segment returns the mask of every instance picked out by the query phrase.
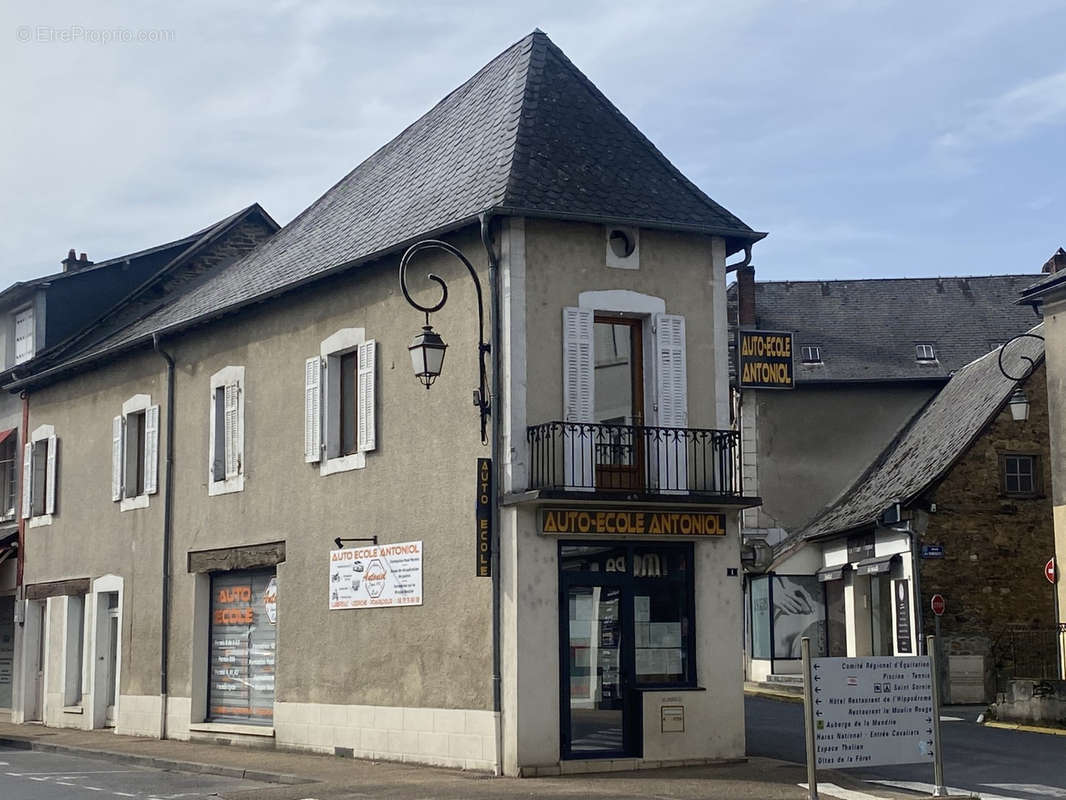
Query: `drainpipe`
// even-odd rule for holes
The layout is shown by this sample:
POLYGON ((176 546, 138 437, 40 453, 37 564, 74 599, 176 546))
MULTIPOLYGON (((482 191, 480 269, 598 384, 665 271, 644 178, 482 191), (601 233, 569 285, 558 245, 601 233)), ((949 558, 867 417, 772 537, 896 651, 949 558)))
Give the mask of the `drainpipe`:
POLYGON ((17 484, 19 493, 16 504, 17 511, 18 543, 16 590, 20 601, 22 600, 21 593, 23 582, 25 551, 25 539, 26 521, 23 517, 22 508, 22 499, 25 489, 22 485, 24 478, 24 471, 23 467, 25 446, 29 439, 28 427, 29 423, 29 393, 26 389, 19 394, 22 401, 22 422, 20 432, 21 439, 16 458, 16 472, 18 476, 17 484))
POLYGON ((167 367, 166 432, 166 448, 164 494, 161 618, 160 667, 160 686, 161 706, 160 739, 167 739, 168 669, 169 620, 170 612, 170 584, 171 562, 173 475, 173 439, 175 423, 174 405, 175 385, 175 363, 173 357, 161 348, 158 334, 153 334, 153 349, 165 360, 167 367))
POLYGON ((492 362, 492 370, 490 388, 491 457, 493 466, 493 500, 491 510, 492 525, 490 566, 492 587, 492 682, 493 708, 496 719, 497 774, 502 773, 503 761, 503 734, 501 714, 501 587, 500 564, 500 448, 501 436, 500 363, 501 359, 500 334, 499 265, 490 230, 491 214, 480 215, 481 238, 487 254, 489 273, 490 321, 490 351, 492 362))

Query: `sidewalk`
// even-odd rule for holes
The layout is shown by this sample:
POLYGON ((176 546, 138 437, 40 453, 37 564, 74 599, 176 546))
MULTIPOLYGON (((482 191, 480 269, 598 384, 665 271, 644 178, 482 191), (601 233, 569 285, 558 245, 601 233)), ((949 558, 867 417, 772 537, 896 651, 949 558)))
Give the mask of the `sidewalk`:
MULTIPOLYGON (((229 800, 318 800, 371 797, 404 798, 552 798, 580 800, 595 798, 636 798, 722 800, 805 800, 807 795, 798 785, 806 780, 804 766, 757 757, 738 764, 561 777, 516 779, 491 777, 484 774, 413 765, 356 760, 322 755, 122 736, 105 731, 82 731, 0 722, 0 746, 28 748, 112 760, 155 768, 226 775, 279 784, 274 788, 232 792, 224 795, 229 800)), ((820 773, 820 779, 877 798, 898 798, 914 796, 872 788, 842 773, 820 773)), ((822 796, 831 796, 823 786, 822 796)))

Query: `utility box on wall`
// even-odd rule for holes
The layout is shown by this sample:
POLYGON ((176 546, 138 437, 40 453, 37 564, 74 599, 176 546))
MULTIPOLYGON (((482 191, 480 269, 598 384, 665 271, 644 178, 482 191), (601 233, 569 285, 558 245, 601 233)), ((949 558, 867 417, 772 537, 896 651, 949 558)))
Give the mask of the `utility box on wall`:
POLYGON ((988 702, 989 698, 986 690, 985 671, 985 655, 949 655, 948 660, 948 701, 952 704, 979 704, 988 702))

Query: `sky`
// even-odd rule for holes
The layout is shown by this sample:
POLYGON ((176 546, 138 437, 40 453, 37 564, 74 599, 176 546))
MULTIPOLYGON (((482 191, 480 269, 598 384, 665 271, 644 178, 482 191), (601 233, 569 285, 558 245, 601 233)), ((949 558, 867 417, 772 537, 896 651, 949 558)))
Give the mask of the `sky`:
POLYGON ((356 165, 508 46, 538 26, 696 185, 768 238, 756 245, 753 260, 760 280, 782 280, 1034 273, 1066 239, 1066 52, 1061 43, 1066 7, 1062 2, 895 2, 832 0, 673 2, 342 2, 306 0, 101 4, 10 1, 0 11, 0 61, 5 111, 0 131, 1 285, 56 272, 70 247, 98 261, 180 238, 257 201, 284 225, 356 165))

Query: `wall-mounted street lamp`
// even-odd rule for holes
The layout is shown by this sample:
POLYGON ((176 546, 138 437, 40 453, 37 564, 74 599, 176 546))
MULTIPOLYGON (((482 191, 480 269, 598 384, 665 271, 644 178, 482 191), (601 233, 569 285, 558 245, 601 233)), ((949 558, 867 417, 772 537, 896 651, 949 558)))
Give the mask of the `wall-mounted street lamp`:
POLYGON ((481 285, 475 269, 459 249, 443 241, 427 238, 410 246, 402 257, 399 268, 400 285, 405 298, 411 306, 424 313, 426 322, 421 332, 416 335, 408 349, 411 355, 413 369, 417 378, 429 389, 442 370, 444 357, 447 346, 439 334, 435 332, 430 324, 429 315, 443 308, 448 298, 447 284, 442 277, 432 273, 427 274, 428 279, 437 283, 441 289, 441 299, 433 306, 423 306, 412 298, 406 283, 406 271, 413 257, 423 250, 438 249, 447 252, 459 259, 466 267, 475 285, 478 308, 479 337, 478 342, 479 366, 479 387, 474 393, 474 405, 479 409, 481 420, 481 438, 483 444, 487 444, 487 421, 490 414, 490 404, 486 387, 486 358, 491 346, 484 341, 484 315, 481 285))
POLYGON ((1024 421, 1028 419, 1029 415, 1030 403, 1026 393, 1020 386, 1012 392, 1009 402, 1009 406, 1013 421, 1024 421))
POLYGON ((1016 375, 1009 373, 1005 366, 1003 358, 1006 351, 1013 343, 1022 339, 1029 338, 1036 339, 1042 342, 1044 341, 1044 337, 1037 334, 1029 333, 1024 333, 1016 336, 1006 342, 999 348, 998 359, 999 368, 1002 374, 1008 379, 1020 382, 1028 378, 1036 367, 1036 361, 1031 357, 1023 353, 1018 358, 1027 363, 1021 375, 1016 375))

